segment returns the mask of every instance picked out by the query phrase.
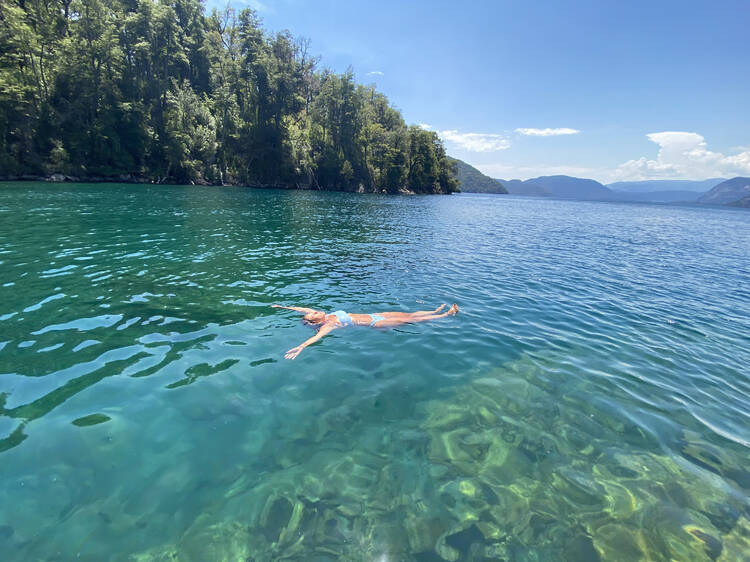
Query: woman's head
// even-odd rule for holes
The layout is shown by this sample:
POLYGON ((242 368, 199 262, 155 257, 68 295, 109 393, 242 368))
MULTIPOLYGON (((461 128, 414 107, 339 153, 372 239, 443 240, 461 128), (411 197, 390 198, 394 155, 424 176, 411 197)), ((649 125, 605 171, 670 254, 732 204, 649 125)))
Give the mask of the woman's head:
POLYGON ((303 316, 303 321, 309 324, 317 325, 322 324, 325 320, 326 314, 321 311, 316 311, 308 313, 303 316))

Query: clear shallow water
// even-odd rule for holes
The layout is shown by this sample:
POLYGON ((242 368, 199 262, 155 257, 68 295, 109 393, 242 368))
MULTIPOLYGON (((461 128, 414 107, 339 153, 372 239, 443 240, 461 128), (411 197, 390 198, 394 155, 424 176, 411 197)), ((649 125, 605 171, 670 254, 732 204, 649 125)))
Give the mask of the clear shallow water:
POLYGON ((486 196, 388 198, 328 193, 105 185, 2 184, 0 199, 0 550, 10 560, 497 560, 739 560, 750 553, 750 212, 729 209, 587 203, 486 196), (293 313, 268 308, 274 302, 353 311, 422 309, 456 301, 462 308, 458 317, 389 331, 342 329, 289 363, 282 354, 312 334, 293 313))

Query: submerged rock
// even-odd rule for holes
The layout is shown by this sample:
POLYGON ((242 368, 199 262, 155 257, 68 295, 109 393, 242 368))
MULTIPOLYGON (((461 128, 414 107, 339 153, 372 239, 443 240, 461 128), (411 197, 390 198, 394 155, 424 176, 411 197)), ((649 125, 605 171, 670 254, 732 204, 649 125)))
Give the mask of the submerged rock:
POLYGON ((742 560, 750 560, 750 520, 744 516, 738 520, 736 525, 730 532, 723 536, 722 544, 723 548, 721 553, 717 559, 718 562, 728 562, 742 560))
MULTIPOLYGON (((275 420, 242 436, 263 445, 240 445, 265 470, 261 478, 236 471, 220 476, 226 492, 219 501, 225 513, 199 516, 175 548, 168 545, 153 555, 171 554, 182 560, 250 557, 254 560, 416 560, 421 561, 508 560, 529 558, 586 561, 633 559, 741 560, 750 547, 750 534, 743 500, 722 488, 695 484, 694 460, 650 448, 637 430, 615 417, 603 426, 597 418, 550 406, 549 392, 556 390, 553 376, 542 387, 532 382, 542 376, 535 361, 525 360, 444 392, 442 398, 409 405, 420 417, 384 427, 382 410, 352 400, 327 409, 324 403, 307 405, 318 416, 306 427, 288 427, 275 420), (612 426, 633 434, 621 443, 613 441, 612 426)), ((717 473, 742 469, 691 434, 680 450, 713 467, 702 471, 704 477, 719 480, 717 473)), ((106 512, 118 524, 110 506, 106 512)))
MULTIPOLYGON (((160 558, 160 560, 176 560, 188 562, 204 562, 208 560, 246 560, 253 559, 255 552, 246 526, 236 521, 228 521, 201 528, 195 528, 193 532, 188 532, 179 543, 179 547, 173 558, 160 558)), ((165 554, 171 554, 168 549, 165 554)))
POLYGON ((644 551, 641 546, 643 541, 639 534, 638 530, 619 524, 610 523, 599 528, 593 536, 592 541, 595 549, 603 560, 641 560, 650 558, 644 551))
POLYGON ((405 522, 405 526, 409 547, 412 552, 426 552, 434 550, 440 537, 446 532, 450 525, 447 519, 439 517, 428 517, 416 515, 407 515, 405 522))
POLYGON ((272 543, 277 542, 284 531, 285 527, 289 524, 294 508, 293 502, 284 497, 270 497, 261 515, 259 523, 259 529, 268 542, 272 543))

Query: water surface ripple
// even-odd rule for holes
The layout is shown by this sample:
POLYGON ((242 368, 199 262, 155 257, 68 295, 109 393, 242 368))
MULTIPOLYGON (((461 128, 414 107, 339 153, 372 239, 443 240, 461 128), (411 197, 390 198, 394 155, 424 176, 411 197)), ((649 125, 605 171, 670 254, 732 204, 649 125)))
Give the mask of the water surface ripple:
POLYGON ((747 560, 750 544, 750 213, 744 210, 636 204, 587 203, 491 196, 407 197, 189 187, 25 184, 0 185, 0 548, 6 560, 515 560, 747 560), (308 349, 292 363, 282 353, 312 335, 293 313, 268 308, 274 302, 353 311, 414 310, 456 301, 462 308, 459 317, 387 331, 343 329, 308 349))

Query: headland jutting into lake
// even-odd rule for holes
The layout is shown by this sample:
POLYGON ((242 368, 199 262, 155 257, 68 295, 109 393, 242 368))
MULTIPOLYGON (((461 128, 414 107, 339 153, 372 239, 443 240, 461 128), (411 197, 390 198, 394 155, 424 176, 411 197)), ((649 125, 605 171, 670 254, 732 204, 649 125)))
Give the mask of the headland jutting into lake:
POLYGON ((9 179, 56 175, 80 180, 139 181, 159 183, 237 185, 372 192, 450 193, 456 189, 453 167, 437 134, 405 123, 403 117, 375 87, 357 84, 351 69, 339 75, 319 66, 319 59, 310 50, 309 41, 292 37, 288 32, 266 33, 253 9, 215 11, 207 15, 199 0, 183 0, 174 4, 150 2, 99 4, 84 10, 65 2, 64 9, 45 10, 35 3, 4 4, 0 43, 0 176, 9 179))

